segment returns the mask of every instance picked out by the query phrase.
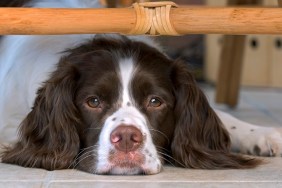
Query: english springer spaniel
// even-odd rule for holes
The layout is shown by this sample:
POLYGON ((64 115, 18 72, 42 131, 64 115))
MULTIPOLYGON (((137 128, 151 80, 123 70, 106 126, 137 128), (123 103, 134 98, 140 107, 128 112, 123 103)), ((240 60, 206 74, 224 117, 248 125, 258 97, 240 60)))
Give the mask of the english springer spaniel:
MULTIPOLYGON (((2 154, 2 162, 29 167, 43 168, 49 170, 73 168, 96 174, 155 174, 160 172, 165 162, 181 167, 188 168, 220 169, 225 168, 253 168, 262 162, 255 158, 233 153, 235 151, 245 154, 250 154, 264 156, 281 156, 282 150, 282 136, 276 128, 265 128, 243 122, 219 111, 214 111, 210 106, 206 98, 197 85, 186 64, 179 60, 175 61, 167 57, 152 39, 144 37, 129 37, 118 35, 67 35, 63 36, 6 36, 1 39, 0 50, 0 143, 11 143, 2 154), (18 132, 18 139, 16 135, 18 125, 20 125, 18 132)), ((97 0, 23 0, 17 1, 15 5, 20 5, 25 1, 25 6, 50 7, 97 7, 97 0)))

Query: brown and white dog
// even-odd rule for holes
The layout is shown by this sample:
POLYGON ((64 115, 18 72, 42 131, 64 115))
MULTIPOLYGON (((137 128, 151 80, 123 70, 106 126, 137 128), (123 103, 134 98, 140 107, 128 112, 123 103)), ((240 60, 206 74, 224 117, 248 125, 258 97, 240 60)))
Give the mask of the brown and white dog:
MULTIPOLYGON (((224 168, 251 168, 259 164, 260 160, 232 153, 232 151, 238 151, 245 154, 268 156, 280 156, 282 152, 282 137, 276 129, 260 127, 240 121, 222 112, 213 110, 202 92, 198 87, 186 64, 182 62, 169 59, 151 39, 144 37, 127 37, 119 35, 67 35, 65 36, 6 36, 1 39, 0 48, 0 143, 14 143, 2 153, 2 162, 29 167, 43 168, 49 170, 75 168, 92 173, 103 174, 155 174, 160 172, 164 163, 168 162, 180 167, 193 168, 219 169, 224 168), (16 133, 20 124, 18 138, 16 133)), ((65 7, 78 8, 99 6, 96 0, 34 0, 25 2, 25 6, 48 7, 65 7)))

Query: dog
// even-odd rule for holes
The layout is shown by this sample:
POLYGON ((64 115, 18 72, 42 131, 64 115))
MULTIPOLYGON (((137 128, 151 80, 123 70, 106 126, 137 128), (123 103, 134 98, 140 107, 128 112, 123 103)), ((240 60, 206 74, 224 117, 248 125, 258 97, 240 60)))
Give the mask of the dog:
MULTIPOLYGON (((263 162, 259 159, 241 154, 247 154, 261 156, 282 156, 282 138, 280 132, 274 128, 259 127, 239 120, 223 112, 212 109, 203 93, 198 86, 185 62, 171 59, 164 53, 159 45, 152 38, 141 36, 124 36, 116 34, 109 35, 75 35, 53 36, 4 36, 0 42, 0 139, 1 143, 10 143, 2 154, 2 162, 23 166, 51 170, 73 168, 96 174, 120 174, 124 175, 143 174, 155 174, 161 172, 162 166, 166 163, 185 168, 218 169, 231 168, 239 169, 252 168, 263 162), (19 126, 18 135, 16 133, 19 126)), ((25 1, 13 1, 15 6, 41 7, 62 7, 69 8, 98 7, 98 1, 92 0, 37 0, 25 1)))

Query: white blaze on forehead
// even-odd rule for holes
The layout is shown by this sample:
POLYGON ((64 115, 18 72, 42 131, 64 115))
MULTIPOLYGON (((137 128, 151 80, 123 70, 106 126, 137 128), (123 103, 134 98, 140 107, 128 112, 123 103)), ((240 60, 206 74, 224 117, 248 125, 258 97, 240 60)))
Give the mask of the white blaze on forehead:
POLYGON ((126 106, 128 103, 132 104, 132 102, 130 98, 130 90, 129 85, 132 78, 133 73, 134 69, 134 63, 132 58, 130 58, 126 59, 120 60, 119 65, 121 78, 123 91, 122 92, 122 106, 126 106))

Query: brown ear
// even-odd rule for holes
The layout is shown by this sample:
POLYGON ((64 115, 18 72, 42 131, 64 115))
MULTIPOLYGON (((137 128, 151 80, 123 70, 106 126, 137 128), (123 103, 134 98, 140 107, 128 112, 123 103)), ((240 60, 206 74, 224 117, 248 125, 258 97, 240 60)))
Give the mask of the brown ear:
POLYGON ((60 63, 57 71, 52 74, 50 79, 45 84, 42 88, 38 90, 37 96, 32 110, 23 121, 20 126, 19 132, 20 136, 18 143, 13 147, 8 149, 3 153, 2 162, 16 164, 27 167, 34 167, 43 168, 50 170, 68 168, 72 163, 79 150, 79 139, 76 128, 79 124, 78 112, 73 102, 76 84, 75 79, 77 75, 75 68, 71 65, 66 63, 60 63))
POLYGON ((178 61, 174 63, 172 74, 172 79, 175 86, 175 93, 176 101, 175 112, 176 124, 173 141, 171 147, 173 158, 177 161, 177 165, 185 167, 214 169, 219 168, 248 168, 256 166, 260 162, 257 160, 243 157, 239 155, 231 154, 230 151, 230 139, 228 133, 223 126, 220 120, 210 106, 205 96, 200 89, 199 89, 195 80, 184 63, 178 61))

